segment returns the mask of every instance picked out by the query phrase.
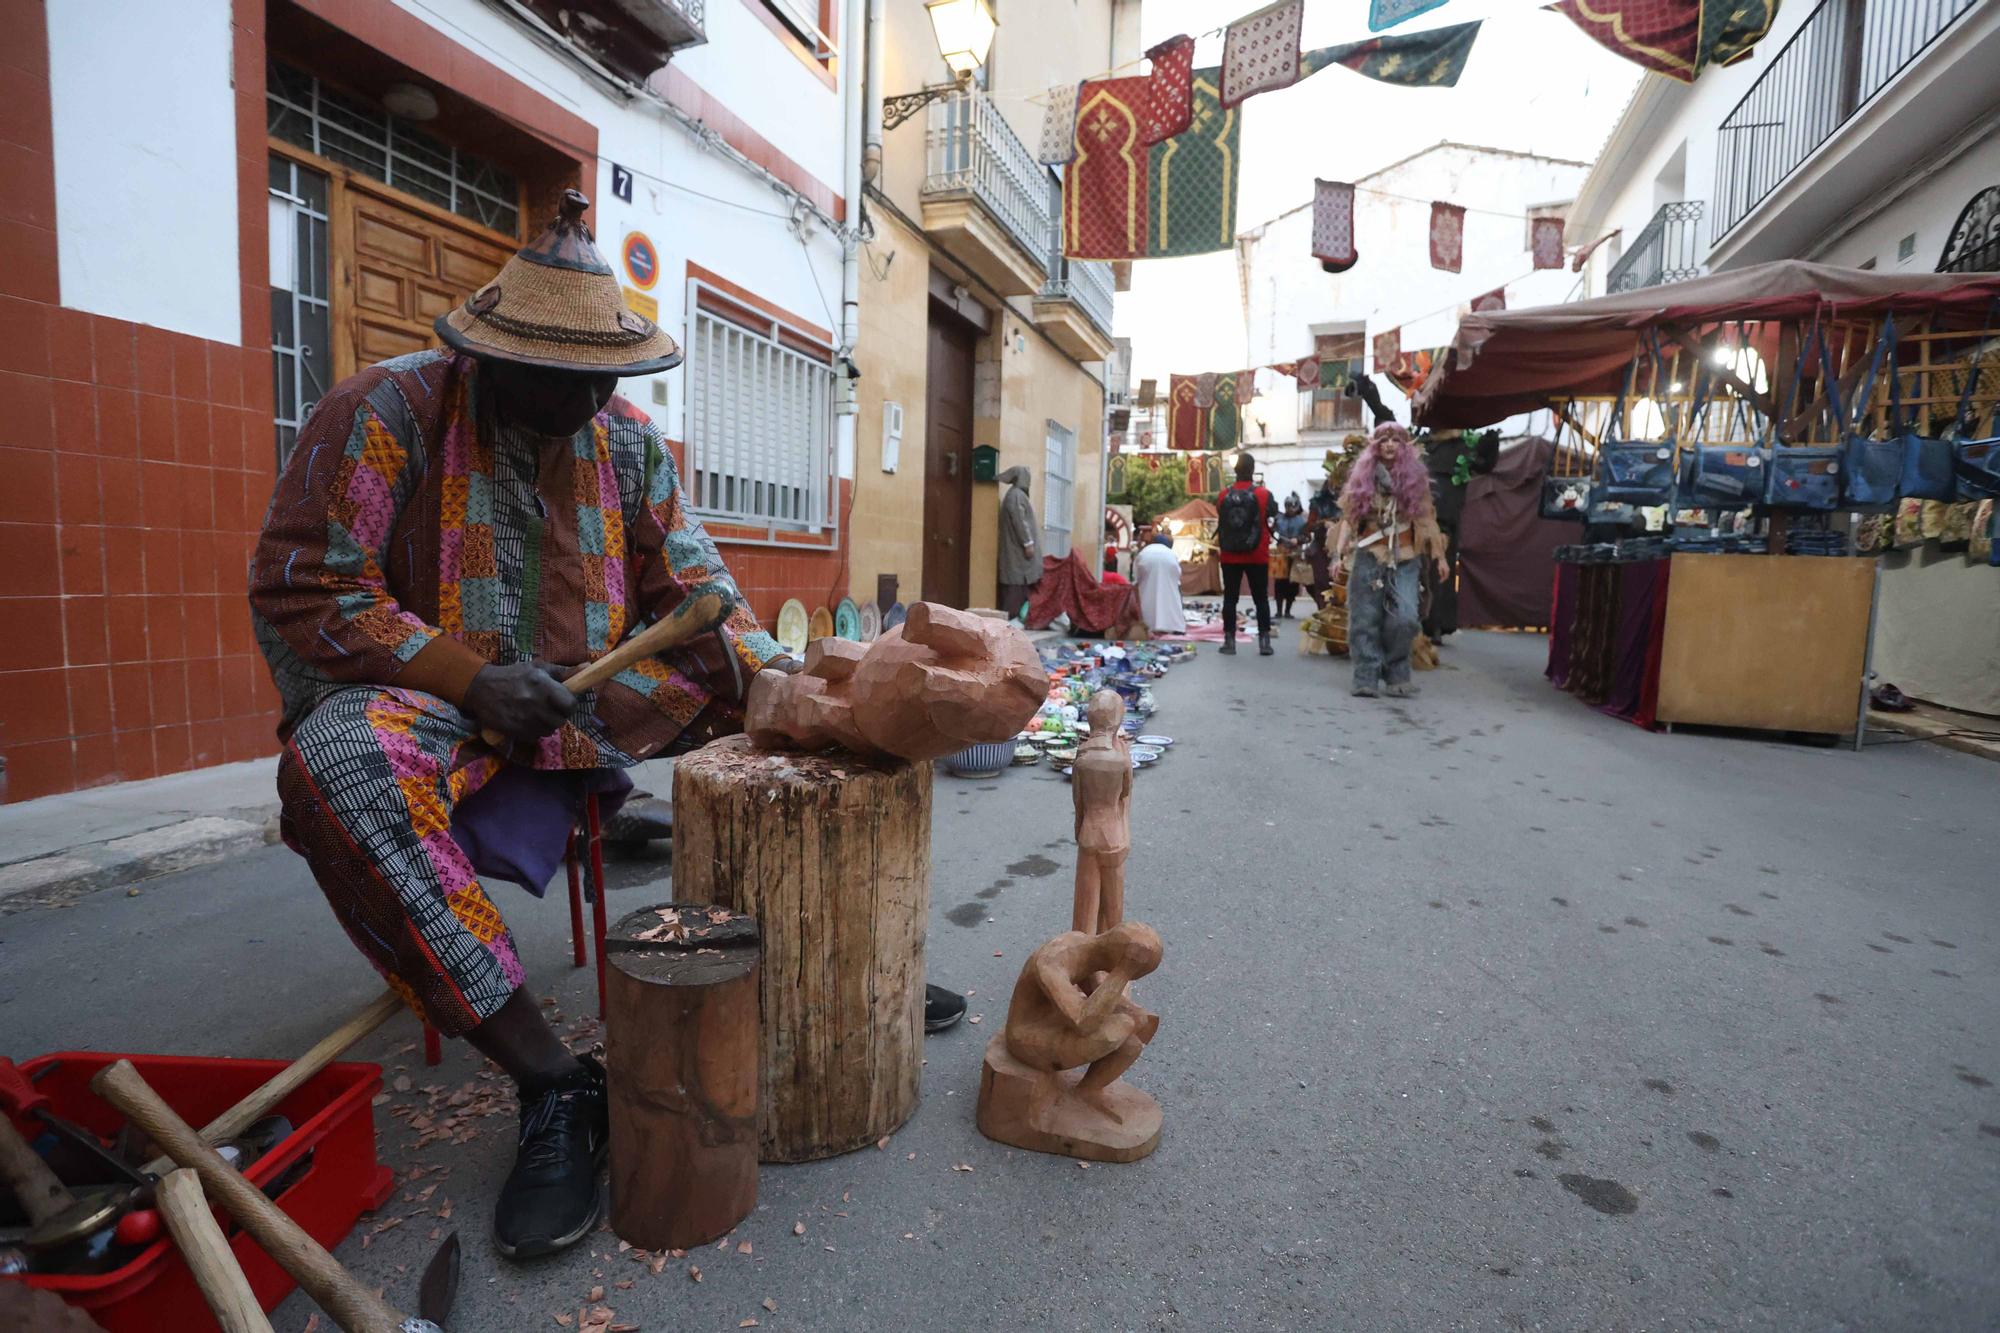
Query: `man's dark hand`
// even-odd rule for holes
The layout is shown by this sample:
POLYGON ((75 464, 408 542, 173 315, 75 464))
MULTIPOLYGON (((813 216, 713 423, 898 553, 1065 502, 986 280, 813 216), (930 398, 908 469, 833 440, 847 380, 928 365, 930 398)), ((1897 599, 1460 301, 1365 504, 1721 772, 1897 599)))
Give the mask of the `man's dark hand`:
POLYGON ((557 730, 574 712, 579 699, 560 682, 567 669, 543 661, 485 666, 478 672, 466 694, 463 709, 482 725, 516 741, 534 741, 557 730))

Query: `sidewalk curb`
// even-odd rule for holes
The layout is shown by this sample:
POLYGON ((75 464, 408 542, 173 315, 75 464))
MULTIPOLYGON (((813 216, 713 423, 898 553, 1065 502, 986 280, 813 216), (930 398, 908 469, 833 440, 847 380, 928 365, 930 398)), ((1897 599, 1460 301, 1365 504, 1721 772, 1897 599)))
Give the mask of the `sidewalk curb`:
POLYGON ((25 896, 41 899, 61 898, 209 865, 277 841, 275 818, 259 823, 239 818, 202 816, 0 868, 0 905, 25 896))

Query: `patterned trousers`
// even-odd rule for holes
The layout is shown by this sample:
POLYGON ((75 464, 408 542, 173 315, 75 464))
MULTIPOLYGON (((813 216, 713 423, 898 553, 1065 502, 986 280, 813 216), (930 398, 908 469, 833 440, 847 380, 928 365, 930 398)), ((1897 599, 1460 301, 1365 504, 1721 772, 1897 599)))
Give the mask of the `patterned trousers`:
POLYGON ((391 986, 437 1030, 459 1037, 495 1013, 524 981, 523 968, 508 929, 449 830, 454 808, 498 773, 502 761, 481 743, 466 716, 437 697, 411 690, 354 687, 330 695, 296 726, 280 758, 279 781, 284 839, 305 858, 343 929, 391 986))

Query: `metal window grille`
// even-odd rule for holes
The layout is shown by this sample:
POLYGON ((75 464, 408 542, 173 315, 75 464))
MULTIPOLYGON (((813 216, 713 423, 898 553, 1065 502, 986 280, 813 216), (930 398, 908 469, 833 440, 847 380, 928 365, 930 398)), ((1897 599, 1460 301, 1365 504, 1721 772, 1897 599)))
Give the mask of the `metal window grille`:
POLYGON ((273 282, 271 290, 276 445, 281 467, 292 451, 301 428, 331 379, 327 177, 273 153, 269 159, 269 191, 274 229, 289 220, 289 232, 272 240, 291 249, 290 279, 282 288, 273 282))
POLYGON ((1345 393, 1347 383, 1362 371, 1364 334, 1355 333, 1315 334, 1314 350, 1321 363, 1316 388, 1303 392, 1304 420, 1303 429, 1315 431, 1353 430, 1361 427, 1361 400, 1345 393))
POLYGON ((1074 483, 1077 454, 1076 433, 1051 419, 1046 424, 1044 546, 1044 554, 1062 558, 1070 554, 1074 503, 1074 483))
POLYGON ((367 176, 509 236, 519 233, 518 184, 514 177, 481 158, 463 152, 422 132, 412 123, 373 107, 324 84, 313 75, 274 60, 267 64, 267 129, 271 136, 347 166, 367 176))
POLYGON ((831 505, 835 464, 833 423, 834 371, 824 358, 804 354, 779 339, 782 326, 773 320, 757 325, 731 320, 699 306, 700 284, 690 284, 691 334, 685 364, 685 433, 688 455, 687 491, 694 511, 703 516, 768 530, 819 533, 835 526, 831 505))

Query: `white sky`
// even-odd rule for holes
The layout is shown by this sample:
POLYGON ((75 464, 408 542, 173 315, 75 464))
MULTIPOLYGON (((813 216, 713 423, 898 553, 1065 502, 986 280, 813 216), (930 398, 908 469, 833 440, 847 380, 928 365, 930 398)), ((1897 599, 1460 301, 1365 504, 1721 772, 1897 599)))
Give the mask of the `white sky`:
MULTIPOLYGON (((1461 80, 1454 89, 1393 87, 1334 66, 1284 91, 1260 95, 1244 103, 1243 160, 1237 220, 1239 232, 1310 200, 1314 177, 1351 180, 1436 142, 1448 140, 1593 161, 1643 71, 1599 47, 1563 16, 1537 8, 1541 0, 1451 0, 1441 7, 1391 30, 1396 34, 1486 17, 1461 80)), ((1164 390, 1168 374, 1233 369, 1244 363, 1244 332, 1233 252, 1135 262, 1132 290, 1118 295, 1115 331, 1134 340, 1133 380, 1155 377, 1164 390)), ((1142 41, 1147 46, 1180 32, 1199 34, 1259 7, 1257 0, 1143 0, 1142 41)), ((1367 38, 1368 0, 1308 0, 1302 46, 1307 48, 1367 38)), ((1196 67, 1219 63, 1223 39, 1218 35, 1199 40, 1196 67)), ((1478 207, 1480 199, 1450 201, 1478 207)))

